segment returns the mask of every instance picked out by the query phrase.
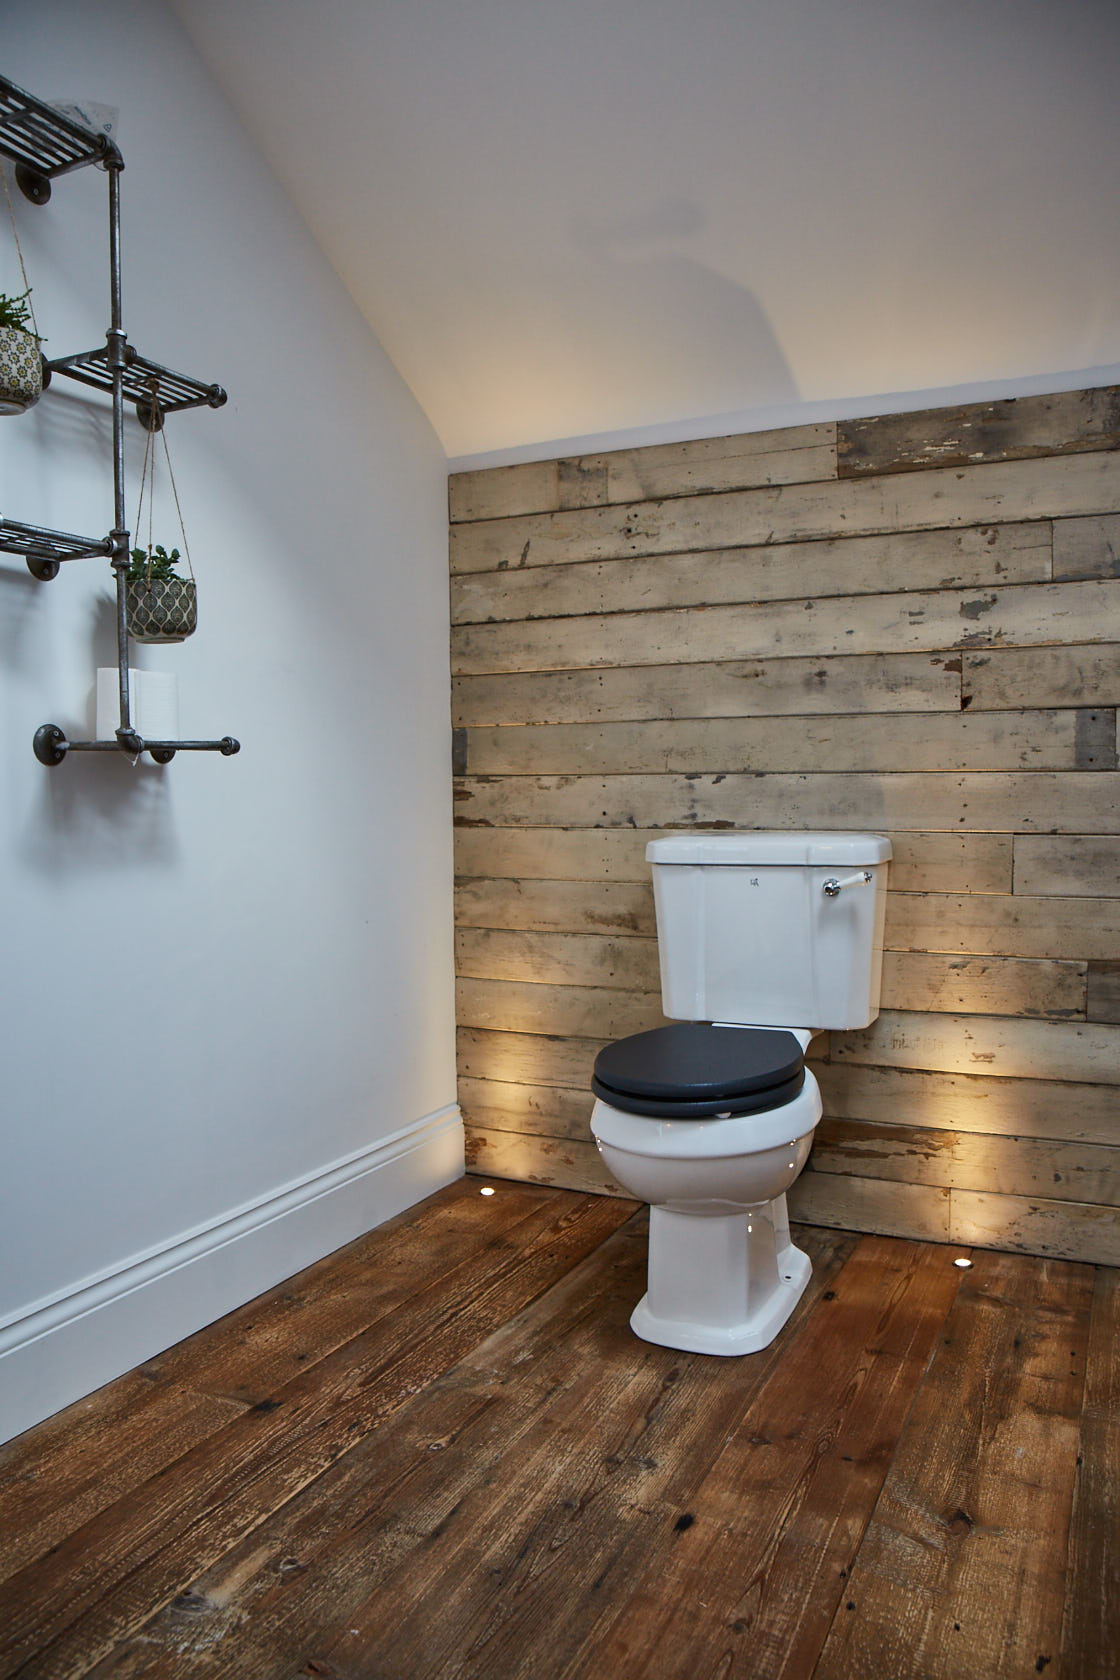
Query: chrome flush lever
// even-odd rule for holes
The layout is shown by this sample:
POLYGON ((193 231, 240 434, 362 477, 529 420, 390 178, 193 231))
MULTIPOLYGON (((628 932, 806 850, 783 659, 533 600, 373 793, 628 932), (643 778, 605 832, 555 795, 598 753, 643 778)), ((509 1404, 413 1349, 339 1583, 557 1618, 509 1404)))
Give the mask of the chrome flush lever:
POLYGON ((863 870, 841 879, 831 877, 825 880, 822 887, 824 894, 830 898, 836 898, 844 889, 861 884, 870 884, 873 879, 872 872, 868 870, 863 870))

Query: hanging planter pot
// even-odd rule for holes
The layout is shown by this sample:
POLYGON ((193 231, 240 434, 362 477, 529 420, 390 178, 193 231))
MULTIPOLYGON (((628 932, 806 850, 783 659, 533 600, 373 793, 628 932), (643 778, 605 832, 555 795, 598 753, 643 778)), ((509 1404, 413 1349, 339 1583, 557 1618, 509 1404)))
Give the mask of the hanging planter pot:
POLYGON ((37 402, 43 389, 42 364, 39 336, 34 332, 27 300, 29 292, 14 298, 0 291, 0 415, 14 415, 23 413, 37 402))
POLYGON ((173 549, 169 555, 161 544, 152 549, 134 548, 131 552, 131 562, 126 579, 126 616, 128 633, 135 641, 150 644, 182 642, 195 631, 197 624, 197 593, 194 579, 183 579, 174 570, 174 564, 179 558, 179 550, 173 549))

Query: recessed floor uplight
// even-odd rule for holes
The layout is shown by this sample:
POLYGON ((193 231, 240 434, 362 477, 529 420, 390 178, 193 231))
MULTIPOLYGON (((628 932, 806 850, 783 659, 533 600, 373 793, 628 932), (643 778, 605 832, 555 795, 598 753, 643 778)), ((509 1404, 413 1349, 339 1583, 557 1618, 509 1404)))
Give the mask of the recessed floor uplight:
POLYGON ((953 1262, 955 1266, 962 1269, 966 1269, 972 1267, 972 1260, 966 1257, 956 1257, 953 1262))
POLYGON ((495 1192, 492 1187, 487 1186, 481 1188, 480 1193, 483 1196, 492 1196, 495 1192))

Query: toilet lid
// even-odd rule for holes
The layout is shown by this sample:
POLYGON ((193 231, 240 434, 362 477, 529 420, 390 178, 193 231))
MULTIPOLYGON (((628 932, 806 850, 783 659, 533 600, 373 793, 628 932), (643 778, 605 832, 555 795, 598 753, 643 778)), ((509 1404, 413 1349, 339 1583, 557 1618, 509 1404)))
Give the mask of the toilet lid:
POLYGON ((741 1115, 775 1108, 797 1096, 805 1080, 802 1048, 793 1033, 783 1029, 739 1029, 686 1021, 634 1035, 605 1046, 596 1059, 591 1085, 596 1095, 616 1109, 657 1118, 707 1118, 717 1114, 741 1115))

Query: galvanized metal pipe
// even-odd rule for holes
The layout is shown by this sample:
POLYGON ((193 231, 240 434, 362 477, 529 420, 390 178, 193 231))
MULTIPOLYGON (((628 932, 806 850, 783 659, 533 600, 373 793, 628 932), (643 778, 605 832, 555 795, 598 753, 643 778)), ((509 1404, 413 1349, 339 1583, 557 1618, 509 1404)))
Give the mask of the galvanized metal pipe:
POLYGON ((126 336, 123 327, 120 196, 120 174, 124 163, 118 160, 109 161, 110 326, 107 334, 108 362, 112 378, 114 490, 114 517, 112 565, 115 573, 120 715, 120 734, 131 734, 127 614, 127 574, 130 557, 126 507, 124 445, 124 380, 126 336))

